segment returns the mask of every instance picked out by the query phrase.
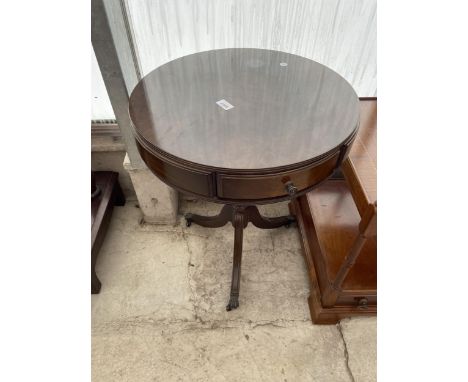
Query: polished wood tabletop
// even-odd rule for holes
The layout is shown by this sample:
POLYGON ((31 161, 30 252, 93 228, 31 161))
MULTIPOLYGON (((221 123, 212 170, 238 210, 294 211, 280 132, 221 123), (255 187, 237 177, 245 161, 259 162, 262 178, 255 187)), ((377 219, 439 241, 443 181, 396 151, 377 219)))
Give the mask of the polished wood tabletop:
POLYGON ((194 54, 177 59, 159 67, 144 77, 134 89, 130 98, 129 111, 137 136, 151 148, 176 159, 214 168, 237 169, 261 169, 282 167, 302 163, 321 156, 337 148, 354 134, 359 124, 359 104, 357 95, 349 83, 334 71, 312 60, 295 55, 272 50, 238 48, 215 50, 194 54))

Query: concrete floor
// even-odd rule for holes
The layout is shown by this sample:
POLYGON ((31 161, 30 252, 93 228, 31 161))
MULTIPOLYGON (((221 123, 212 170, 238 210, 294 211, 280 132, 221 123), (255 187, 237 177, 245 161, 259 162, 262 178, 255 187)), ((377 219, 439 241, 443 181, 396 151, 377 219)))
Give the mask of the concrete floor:
MULTIPOLYGON (((92 376, 94 382, 133 381, 137 382, 154 381, 327 381, 376 381, 376 318, 345 319, 338 325, 320 326, 311 324, 307 302, 309 285, 296 228, 268 230, 261 230, 249 225, 244 234, 244 254, 242 268, 240 308, 227 313, 225 307, 229 295, 232 257, 233 229, 230 224, 216 230, 193 225, 187 229, 181 217, 178 226, 160 226, 140 224, 141 213, 135 201, 128 201, 125 207, 116 207, 108 233, 99 256, 96 269, 103 285, 100 295, 92 295, 92 376)), ((221 206, 208 203, 184 201, 181 206, 181 213, 190 212, 215 215, 221 206)), ((288 213, 286 203, 260 208, 265 215, 277 216, 288 213)))

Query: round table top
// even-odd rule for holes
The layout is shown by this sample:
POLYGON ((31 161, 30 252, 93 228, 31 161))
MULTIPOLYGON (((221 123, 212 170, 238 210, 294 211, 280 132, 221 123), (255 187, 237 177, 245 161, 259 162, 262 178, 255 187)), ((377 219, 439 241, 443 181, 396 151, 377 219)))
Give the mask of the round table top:
POLYGON ((179 58, 163 65, 152 71, 139 82, 131 94, 129 105, 129 113, 137 135, 158 151, 182 160, 210 167, 230 169, 263 169, 281 167, 308 161, 334 150, 355 133, 359 125, 359 98, 349 83, 334 71, 312 60, 299 56, 277 51, 258 49, 234 48, 202 52, 179 58))

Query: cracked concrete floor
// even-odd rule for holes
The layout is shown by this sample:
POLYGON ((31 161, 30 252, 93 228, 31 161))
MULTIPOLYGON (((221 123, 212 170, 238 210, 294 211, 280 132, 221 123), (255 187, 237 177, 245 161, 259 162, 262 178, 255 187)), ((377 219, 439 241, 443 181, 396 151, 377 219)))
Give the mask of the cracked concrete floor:
MULTIPOLYGON (((232 258, 233 230, 231 224, 215 230, 193 225, 187 229, 181 217, 177 226, 140 225, 141 213, 135 201, 128 201, 125 207, 115 207, 110 226, 98 259, 96 271, 103 284, 100 295, 92 295, 92 377, 94 382, 109 381, 291 381, 376 381, 376 318, 345 319, 338 325, 320 326, 311 324, 307 302, 309 285, 300 246, 299 235, 296 228, 268 230, 260 230, 249 224, 245 232, 239 308, 228 313, 225 309, 229 294, 232 258)), ((216 214, 221 206, 210 203, 183 201, 179 210, 210 215, 216 214)), ((287 204, 281 203, 259 208, 267 217, 287 214, 287 204)))

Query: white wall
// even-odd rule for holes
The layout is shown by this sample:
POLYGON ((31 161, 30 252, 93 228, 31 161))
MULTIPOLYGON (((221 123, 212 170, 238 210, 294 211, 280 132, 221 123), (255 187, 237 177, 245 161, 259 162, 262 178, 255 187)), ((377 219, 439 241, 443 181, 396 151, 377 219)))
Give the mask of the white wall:
MULTIPOLYGON (((234 47, 243 47, 273 49, 301 55, 315 60, 326 65, 339 73, 352 84, 359 96, 377 96, 376 73, 376 0, 125 0, 142 76, 166 62, 185 55, 206 50, 234 47)), ((113 113, 102 94, 103 86, 93 85, 93 91, 101 91, 93 105, 93 118, 113 118, 113 113)))
POLYGON ((133 29, 142 75, 171 60, 191 53, 213 49, 236 47, 243 47, 273 49, 301 55, 315 60, 328 66, 338 72, 350 82, 360 96, 376 96, 376 0, 145 0, 126 0, 131 25, 133 29))

